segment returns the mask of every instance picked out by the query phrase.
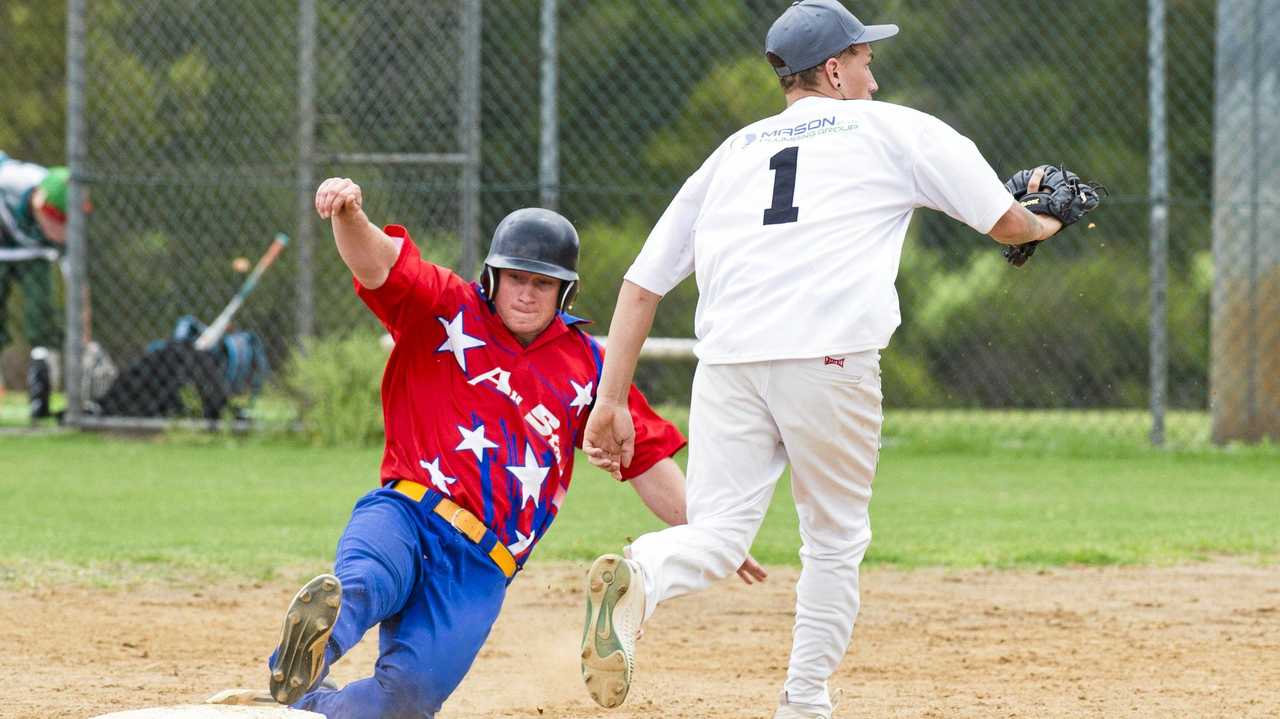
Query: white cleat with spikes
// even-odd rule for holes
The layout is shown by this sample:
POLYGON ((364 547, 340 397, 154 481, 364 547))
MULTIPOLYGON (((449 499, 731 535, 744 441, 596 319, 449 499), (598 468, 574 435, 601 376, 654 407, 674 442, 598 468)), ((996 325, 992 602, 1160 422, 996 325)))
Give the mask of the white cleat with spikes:
POLYGON ((582 678, 593 699, 604 708, 613 708, 622 704, 628 694, 635 667, 635 645, 644 616, 645 601, 643 577, 639 563, 611 553, 595 560, 587 576, 587 608, 581 655, 582 678))

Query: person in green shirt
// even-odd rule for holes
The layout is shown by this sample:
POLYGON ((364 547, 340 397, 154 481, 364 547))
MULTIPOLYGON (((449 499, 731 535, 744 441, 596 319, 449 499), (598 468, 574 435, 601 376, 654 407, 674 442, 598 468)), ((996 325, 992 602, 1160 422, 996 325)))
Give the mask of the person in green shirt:
MULTIPOLYGON (((23 324, 24 336, 32 348, 33 365, 28 380, 32 401, 32 419, 49 415, 48 397, 51 380, 57 379, 62 333, 54 287, 52 266, 61 256, 66 242, 68 169, 64 167, 46 167, 12 158, 0 151, 0 351, 14 340, 8 324, 8 304, 13 286, 17 286, 23 297, 23 324)), ((0 378, 0 397, 4 390, 0 378)))

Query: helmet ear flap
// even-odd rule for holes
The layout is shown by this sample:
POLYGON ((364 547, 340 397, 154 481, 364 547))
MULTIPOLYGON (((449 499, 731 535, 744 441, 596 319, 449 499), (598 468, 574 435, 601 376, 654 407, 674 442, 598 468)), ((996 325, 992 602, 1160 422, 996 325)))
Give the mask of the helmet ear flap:
POLYGON ((571 280, 567 281, 563 281, 559 304, 559 311, 566 312, 571 308, 575 300, 579 289, 577 280, 571 280))
POLYGON ((496 295, 498 276, 493 267, 486 264, 481 277, 481 287, 486 297, 491 304, 494 300, 496 295))

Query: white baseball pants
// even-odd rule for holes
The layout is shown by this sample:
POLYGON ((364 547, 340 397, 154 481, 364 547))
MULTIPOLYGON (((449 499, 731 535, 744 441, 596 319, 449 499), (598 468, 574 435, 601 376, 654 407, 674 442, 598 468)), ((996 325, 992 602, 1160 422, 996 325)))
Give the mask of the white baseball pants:
POLYGON ((777 481, 789 461, 792 467, 792 491, 800 522, 802 571, 798 584, 793 646, 784 690, 789 702, 831 710, 827 681, 847 651, 859 605, 859 565, 871 540, 868 507, 877 460, 883 415, 878 351, 873 350, 839 357, 735 364, 700 364, 695 374, 691 407, 687 484, 688 524, 641 536, 627 550, 644 572, 647 618, 661 601, 702 589, 734 572, 743 561, 764 518, 777 481))

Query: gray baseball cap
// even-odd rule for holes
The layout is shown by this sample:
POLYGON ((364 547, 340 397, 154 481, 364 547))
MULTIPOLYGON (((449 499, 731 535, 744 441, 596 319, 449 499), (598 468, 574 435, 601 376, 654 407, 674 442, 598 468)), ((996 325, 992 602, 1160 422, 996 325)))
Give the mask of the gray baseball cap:
POLYGON ((900 31, 895 24, 865 25, 837 0, 799 0, 791 5, 771 26, 766 36, 766 53, 774 53, 786 64, 775 69, 778 76, 783 77, 812 68, 839 54, 852 45, 877 41, 891 37, 900 31))

